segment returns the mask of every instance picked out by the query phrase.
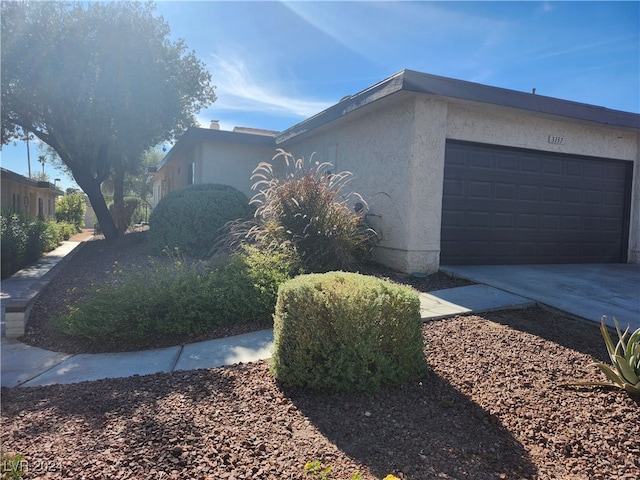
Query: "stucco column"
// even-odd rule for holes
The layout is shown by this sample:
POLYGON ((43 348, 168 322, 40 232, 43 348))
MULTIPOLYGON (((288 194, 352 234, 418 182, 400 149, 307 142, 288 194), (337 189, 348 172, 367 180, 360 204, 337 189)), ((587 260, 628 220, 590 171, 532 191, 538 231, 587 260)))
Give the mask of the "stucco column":
POLYGON ((417 95, 414 105, 414 120, 412 125, 411 148, 409 163, 410 172, 408 185, 410 198, 407 231, 407 263, 409 272, 423 272, 432 273, 439 269, 442 200, 444 171, 444 162, 447 126, 448 105, 446 101, 417 95))

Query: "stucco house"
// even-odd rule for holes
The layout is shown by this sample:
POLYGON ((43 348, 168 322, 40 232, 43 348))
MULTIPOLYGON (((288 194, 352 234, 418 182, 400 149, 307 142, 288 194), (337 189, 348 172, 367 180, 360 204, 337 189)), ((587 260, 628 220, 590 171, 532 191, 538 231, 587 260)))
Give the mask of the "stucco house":
POLYGON ((16 173, 12 171, 2 168, 0 177, 1 181, 1 206, 2 210, 8 209, 14 212, 24 214, 32 217, 45 218, 53 218, 55 215, 55 202, 57 197, 65 193, 49 182, 45 181, 37 181, 16 173))
POLYGON ((250 174, 259 161, 269 161, 279 148, 308 159, 315 151, 315 160, 331 162, 336 171, 350 171, 355 175, 350 186, 364 197, 369 207, 368 221, 382 236, 374 256, 382 263, 405 272, 434 272, 443 264, 614 263, 640 263, 640 115, 411 71, 406 69, 281 132, 228 131, 194 128, 187 131, 152 174, 154 206, 166 192, 193 183, 222 183, 232 185, 252 196, 250 174))

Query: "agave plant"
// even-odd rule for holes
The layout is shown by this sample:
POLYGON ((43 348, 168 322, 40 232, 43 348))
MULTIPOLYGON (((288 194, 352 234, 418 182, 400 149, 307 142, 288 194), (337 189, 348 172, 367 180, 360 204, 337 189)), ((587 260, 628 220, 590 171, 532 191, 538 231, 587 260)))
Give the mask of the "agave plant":
POLYGON ((629 332, 629 325, 623 334, 615 316, 613 319, 618 336, 618 341, 615 347, 605 322, 605 316, 602 316, 600 328, 613 366, 598 362, 593 363, 592 365, 598 367, 607 377, 612 383, 600 382, 580 382, 579 385, 613 386, 623 389, 629 393, 635 395, 640 395, 640 328, 636 330, 627 340, 626 338, 629 332))

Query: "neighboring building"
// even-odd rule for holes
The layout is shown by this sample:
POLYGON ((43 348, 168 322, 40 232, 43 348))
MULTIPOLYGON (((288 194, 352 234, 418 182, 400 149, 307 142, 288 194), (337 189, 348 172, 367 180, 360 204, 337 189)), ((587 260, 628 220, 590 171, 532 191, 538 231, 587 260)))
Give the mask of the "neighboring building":
POLYGON ((57 197, 65 193, 47 181, 37 181, 2 168, 0 177, 1 179, 1 206, 2 210, 9 209, 15 212, 39 218, 51 218, 55 217, 55 202, 57 197))
POLYGON ((383 237, 374 254, 380 262, 406 272, 434 272, 442 264, 587 263, 640 263, 640 115, 405 70, 359 93, 342 99, 338 104, 282 132, 269 136, 207 129, 190 129, 175 145, 154 173, 154 205, 167 191, 194 183, 228 183, 251 195, 251 173, 260 161, 270 161, 278 147, 307 160, 315 151, 315 160, 331 162, 337 171, 350 171, 355 175, 350 186, 368 201, 370 222, 383 237))

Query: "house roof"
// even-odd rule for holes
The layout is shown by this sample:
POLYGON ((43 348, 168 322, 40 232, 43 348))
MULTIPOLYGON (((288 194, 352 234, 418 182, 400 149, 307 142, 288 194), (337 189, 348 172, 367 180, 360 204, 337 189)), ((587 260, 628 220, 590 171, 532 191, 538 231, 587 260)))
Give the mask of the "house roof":
POLYGON ((4 168, 0 168, 2 178, 3 178, 26 185, 37 188, 47 189, 56 194, 57 195, 64 195, 63 191, 55 187, 55 185, 47 181, 42 181, 34 180, 4 168))
POLYGON ((640 115, 633 113, 609 109, 602 107, 501 88, 408 70, 404 70, 354 95, 345 97, 337 104, 282 132, 276 136, 276 143, 280 143, 337 119, 372 102, 400 91, 407 91, 473 101, 555 115, 619 127, 640 128, 640 115))
POLYGON ((149 174, 155 173, 168 163, 173 156, 180 152, 193 141, 200 140, 208 140, 238 144, 254 145, 261 146, 273 146, 275 149, 275 141, 274 134, 277 133, 264 130, 260 130, 254 133, 245 133, 249 129, 245 127, 241 127, 243 131, 227 131, 215 129, 194 127, 190 127, 173 146, 154 171, 148 171, 149 174))

